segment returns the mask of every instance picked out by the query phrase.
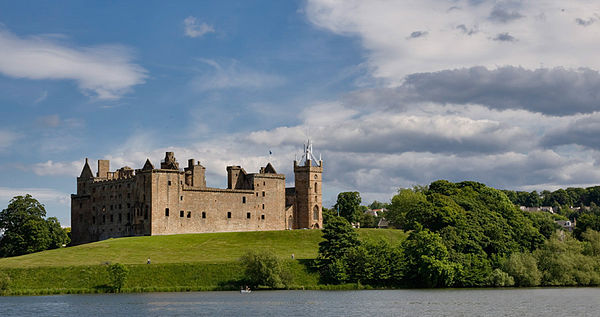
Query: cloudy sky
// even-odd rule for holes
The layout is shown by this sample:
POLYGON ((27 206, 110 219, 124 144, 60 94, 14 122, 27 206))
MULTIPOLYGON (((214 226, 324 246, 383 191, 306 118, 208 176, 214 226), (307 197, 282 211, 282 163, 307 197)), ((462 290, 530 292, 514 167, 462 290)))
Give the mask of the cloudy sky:
POLYGON ((331 205, 339 191, 360 191, 364 202, 389 200, 397 189, 445 178, 452 181, 475 180, 498 188, 524 190, 596 185, 600 183, 600 61, 600 3, 591 0, 491 1, 486 0, 344 1, 329 0, 275 1, 131 1, 108 4, 104 1, 0 2, 0 209, 16 194, 31 193, 46 205, 49 215, 58 217, 65 226, 70 223, 70 197, 86 156, 95 164, 96 159, 111 159, 111 170, 125 165, 140 169, 147 156, 157 165, 166 151, 173 151, 181 163, 194 157, 207 167, 208 186, 226 187, 225 166, 236 164, 253 173, 270 161, 293 184, 292 161, 308 137, 313 140, 315 152, 325 160, 324 205, 331 205))

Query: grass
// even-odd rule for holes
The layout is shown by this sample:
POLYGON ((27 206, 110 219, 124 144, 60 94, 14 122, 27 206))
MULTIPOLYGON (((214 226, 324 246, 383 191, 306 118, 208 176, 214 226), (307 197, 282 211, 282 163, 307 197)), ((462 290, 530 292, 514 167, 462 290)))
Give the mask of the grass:
MULTIPOLYGON (((294 230, 290 231, 268 231, 192 234, 157 236, 132 237, 112 239, 71 247, 45 251, 16 257, 0 259, 0 269, 8 268, 55 267, 90 265, 96 265, 108 263, 139 264, 145 264, 147 259, 151 259, 152 264, 177 263, 217 263, 235 261, 248 250, 270 249, 283 259, 290 258, 292 254, 298 259, 312 259, 317 256, 318 244, 321 240, 321 232, 317 230, 294 230)), ((387 229, 359 229, 360 239, 385 239, 392 243, 398 243, 406 236, 401 230, 387 229)))
MULTIPOLYGON (((318 244, 321 240, 321 232, 317 230, 295 230, 291 231, 275 231, 197 234, 118 238, 72 247, 46 251, 17 257, 0 259, 0 272, 10 278, 9 290, 4 294, 21 295, 34 295, 68 293, 85 293, 106 292, 108 277, 106 263, 124 263, 129 269, 128 278, 123 291, 128 292, 218 290, 233 290, 238 289, 242 271, 238 260, 240 256, 249 250, 266 249, 271 250, 284 260, 293 278, 291 288, 298 289, 328 289, 329 286, 318 284, 318 274, 309 270, 308 263, 317 256, 318 244), (147 257, 151 259, 151 265, 146 264, 147 257), (293 252, 295 259, 290 259, 293 252)), ((359 229, 360 240, 384 239, 393 244, 399 244, 406 236, 401 230, 369 229, 359 229)), ((348 285, 343 287, 352 288, 357 286, 348 285)))

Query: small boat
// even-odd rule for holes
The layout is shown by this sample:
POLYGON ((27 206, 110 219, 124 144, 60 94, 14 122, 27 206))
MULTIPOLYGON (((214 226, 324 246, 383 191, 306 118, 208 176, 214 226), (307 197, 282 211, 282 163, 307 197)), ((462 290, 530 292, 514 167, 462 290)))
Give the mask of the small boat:
POLYGON ((251 293, 251 290, 249 289, 241 289, 240 292, 240 293, 244 294, 242 293, 251 293))

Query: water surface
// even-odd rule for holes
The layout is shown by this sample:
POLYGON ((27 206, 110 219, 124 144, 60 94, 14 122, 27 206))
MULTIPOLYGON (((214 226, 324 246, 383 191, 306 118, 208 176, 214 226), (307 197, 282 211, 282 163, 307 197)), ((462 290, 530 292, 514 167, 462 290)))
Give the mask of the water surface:
POLYGON ((366 316, 370 315, 393 316, 600 316, 600 288, 542 288, 538 289, 495 289, 401 290, 325 291, 262 291, 243 294, 236 292, 208 292, 72 295, 4 297, 0 297, 0 316, 218 316, 222 315, 249 316, 366 316))

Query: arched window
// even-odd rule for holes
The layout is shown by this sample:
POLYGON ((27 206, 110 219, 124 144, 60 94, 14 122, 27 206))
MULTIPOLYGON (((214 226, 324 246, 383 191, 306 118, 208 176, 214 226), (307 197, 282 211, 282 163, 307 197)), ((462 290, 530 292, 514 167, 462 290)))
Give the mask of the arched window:
POLYGON ((319 218, 319 208, 316 204, 313 209, 313 218, 314 220, 318 220, 319 218))
POLYGON ((315 193, 318 193, 318 184, 319 183, 315 182, 314 189, 315 193))

